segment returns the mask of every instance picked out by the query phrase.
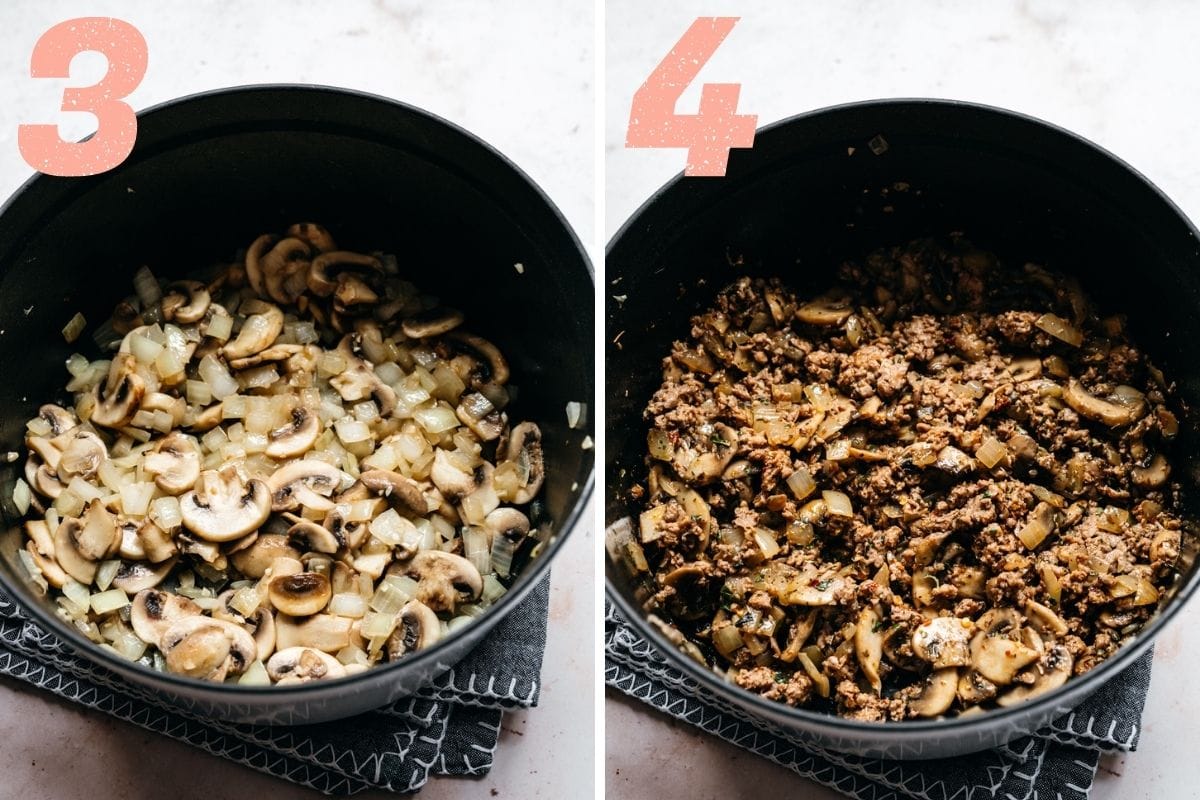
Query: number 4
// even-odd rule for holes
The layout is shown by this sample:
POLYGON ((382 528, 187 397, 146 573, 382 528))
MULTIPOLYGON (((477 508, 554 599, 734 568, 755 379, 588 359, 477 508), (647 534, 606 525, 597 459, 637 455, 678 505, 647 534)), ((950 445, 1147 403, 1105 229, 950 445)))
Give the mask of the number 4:
POLYGON ((626 147, 689 148, 685 176, 724 176, 731 147, 748 148, 753 145, 757 116, 735 114, 741 84, 703 84, 697 115, 680 115, 675 113, 675 106, 687 86, 693 81, 740 18, 736 17, 699 17, 692 25, 634 95, 626 141, 626 147))

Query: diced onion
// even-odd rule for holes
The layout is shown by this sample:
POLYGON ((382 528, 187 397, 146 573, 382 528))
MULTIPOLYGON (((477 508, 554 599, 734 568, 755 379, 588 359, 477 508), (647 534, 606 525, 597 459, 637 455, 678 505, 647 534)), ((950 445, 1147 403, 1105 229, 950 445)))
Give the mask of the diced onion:
POLYGON ((485 574, 483 580, 483 587, 481 595, 481 599, 488 604, 493 604, 508 591, 493 574, 485 574))
POLYGON ((121 560, 117 559, 111 559, 100 563, 95 576, 95 585, 102 591, 109 589, 110 586, 121 566, 121 560))
POLYGON ((64 489, 54 503, 54 509, 58 511, 63 517, 76 517, 80 515, 84 507, 84 501, 77 495, 69 489, 64 489))
POLYGON ((587 417, 587 407, 586 403, 571 401, 566 404, 566 415, 568 424, 568 428, 575 429, 583 427, 586 423, 587 417))
POLYGON ((1039 317, 1034 324, 1040 329, 1064 342, 1076 347, 1080 346, 1084 340, 1082 332, 1057 315, 1047 313, 1039 317))
POLYGON ((178 499, 173 496, 165 496, 154 499, 150 505, 149 515, 152 521, 160 528, 165 531, 173 530, 182 524, 181 508, 178 499))
POLYGON ((85 616, 90 606, 90 601, 91 593, 87 586, 73 579, 69 579, 62 588, 64 596, 75 608, 75 616, 85 616))
POLYGON ((727 658, 745 645, 740 633, 734 625, 730 624, 716 629, 713 634, 713 645, 721 654, 727 658))
POLYGON ((369 426, 365 423, 355 419, 343 418, 333 424, 338 437, 346 445, 369 440, 372 436, 369 426))
POLYGON ((430 433, 442 433, 459 426, 459 421, 454 410, 442 405, 417 409, 413 412, 413 416, 421 427, 430 433))
POLYGON ((777 542, 775 533, 765 528, 756 528, 753 533, 753 538, 761 551, 764 558, 769 560, 775 556, 781 549, 777 542))
POLYGON ((120 487, 119 491, 123 513, 132 516, 145 516, 156 487, 153 482, 139 482, 120 487))
POLYGON ((463 556, 472 563, 481 574, 493 572, 487 531, 481 527, 469 526, 464 529, 462 534, 463 544, 463 556))
POLYGON ((272 683, 269 674, 261 660, 255 660, 248 666, 243 674, 238 679, 238 684, 244 686, 266 686, 272 683))
POLYGON ((82 314, 77 312, 68 322, 62 330, 62 335, 66 342, 71 343, 77 339, 86 326, 86 319, 82 314))
POLYGON ((1035 515, 1016 534, 1027 549, 1032 550, 1037 548, 1051 532, 1051 528, 1043 517, 1035 515))
POLYGON ((363 617, 367 610, 367 599, 356 593, 340 593, 333 595, 328 606, 328 612, 333 615, 357 619, 363 617))
POLYGON ((15 482, 12 494, 12 500, 15 507, 19 514, 23 516, 27 513, 31 505, 32 495, 29 485, 22 479, 18 478, 15 482))
POLYGON ((363 637, 370 639, 385 639, 390 636, 398 621, 398 614, 399 608, 394 612, 369 612, 362 618, 360 630, 363 637))
POLYGON ((232 333, 233 321, 232 317, 226 314, 218 313, 214 313, 211 317, 204 331, 206 336, 216 339, 223 342, 229 339, 232 333))
POLYGON ((120 589, 111 589, 90 596, 90 604, 93 611, 97 614, 103 615, 127 606, 130 602, 124 591, 120 589))
POLYGON ((850 498, 845 494, 839 491, 825 490, 822 493, 828 515, 846 518, 854 517, 853 507, 850 498))
POLYGON ((820 384, 809 384, 804 387, 804 392, 816 411, 822 412, 827 411, 833 407, 834 401, 833 397, 828 388, 820 384))
POLYGON ((803 500, 815 491, 816 485, 807 466, 801 465, 787 478, 787 485, 797 500, 803 500))
POLYGON ((842 461, 846 460, 850 457, 851 441, 846 438, 842 438, 832 441, 826 445, 826 458, 831 461, 842 461))
POLYGON ((1054 571, 1051 565, 1043 562, 1038 567, 1047 596, 1055 606, 1061 606, 1061 583, 1057 575, 1054 571))
POLYGON ((1007 447, 994 437, 988 436, 976 451, 974 456, 986 467, 990 469, 1005 459, 1008 454, 1007 447))
POLYGON ((69 373, 74 377, 79 377, 85 374, 89 370, 90 363, 86 357, 78 353, 74 353, 66 360, 66 367, 69 373))
POLYGON ((199 374, 209 386, 213 397, 219 401, 238 392, 239 385, 221 361, 215 355, 207 354, 201 360, 198 367, 199 374))

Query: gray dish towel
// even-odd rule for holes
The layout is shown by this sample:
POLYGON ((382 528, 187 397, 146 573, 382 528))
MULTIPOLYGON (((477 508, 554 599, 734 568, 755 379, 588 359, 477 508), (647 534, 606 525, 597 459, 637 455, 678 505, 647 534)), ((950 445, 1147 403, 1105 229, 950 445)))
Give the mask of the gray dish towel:
POLYGON ((383 708, 341 721, 296 727, 241 725, 217 722, 167 704, 116 675, 76 656, 62 641, 30 620, 0 591, 0 674, 32 684, 66 699, 206 750, 210 753, 327 794, 349 795, 372 788, 411 793, 423 786, 431 774, 483 776, 491 769, 504 710, 536 706, 540 685, 540 673, 545 643, 549 588, 548 574, 521 604, 505 617, 466 658, 420 693, 383 708))
POLYGON ((606 604, 605 639, 605 677, 608 684, 650 706, 857 800, 896 800, 903 798, 933 800, 1087 800, 1102 752, 1136 750, 1141 716, 1150 680, 1152 653, 1147 652, 1072 712, 1035 734, 1015 740, 1001 748, 952 759, 929 761, 891 761, 856 757, 801 744, 783 730, 750 717, 738 709, 702 692, 695 682, 673 667, 628 625, 611 605, 606 604))

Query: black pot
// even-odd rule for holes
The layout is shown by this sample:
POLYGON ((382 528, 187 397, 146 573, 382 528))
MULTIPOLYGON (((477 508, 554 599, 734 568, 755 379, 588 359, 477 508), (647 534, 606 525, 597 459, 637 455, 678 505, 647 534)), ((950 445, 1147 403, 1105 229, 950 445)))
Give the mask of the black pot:
MULTIPOLYGON (((548 198, 513 163, 467 132, 420 110, 378 97, 323 87, 267 86, 216 91, 170 102, 140 114, 137 144, 131 156, 114 171, 88 178, 34 177, 0 211, 0 361, 7 371, 0 389, 0 449, 22 451, 23 425, 41 403, 64 396, 66 356, 91 345, 87 336, 70 346, 59 332, 77 310, 95 327, 130 290, 132 273, 144 263, 161 275, 179 275, 229 257, 260 233, 303 220, 321 221, 347 247, 396 253, 404 277, 466 313, 469 328, 494 341, 510 360, 519 395, 511 411, 541 425, 548 470, 542 497, 550 524, 544 548, 492 610, 460 633, 409 658, 339 681, 260 689, 206 683, 152 671, 100 650, 54 615, 51 604, 32 591, 14 554, 22 536, 14 527, 0 539, 0 582, 30 615, 91 660, 170 700, 226 720, 297 724, 349 716, 413 692, 459 661, 545 574, 586 504, 592 483, 593 455, 579 444, 593 430, 568 430, 564 408, 568 401, 590 401, 594 391, 593 280, 590 264, 572 230, 548 198)), ((10 498, 20 461, 0 477, 6 527, 16 522, 10 498)))
MULTIPOLYGON (((658 366, 673 340, 687 337, 689 316, 711 304, 717 291, 740 274, 777 275, 804 293, 828 288, 840 261, 921 236, 963 231, 975 244, 1009 258, 1032 260, 1074 274, 1106 311, 1128 313, 1131 335, 1178 386, 1189 409, 1200 409, 1200 364, 1194 344, 1200 337, 1200 249, 1195 228, 1161 192, 1119 159, 1068 131, 1011 112, 963 103, 926 100, 898 100, 850 104, 801 115, 759 131, 752 150, 733 150, 725 178, 675 178, 644 204, 608 245, 606 281, 617 281, 626 300, 607 302, 606 522, 610 524, 636 511, 626 492, 644 472, 645 433, 642 411, 660 379, 658 366), (739 254, 745 261, 732 267, 728 258, 739 254)), ((1129 665, 1182 607, 1200 581, 1194 536, 1186 536, 1180 577, 1159 612, 1134 642, 1088 673, 1027 704, 967 718, 883 724, 862 723, 771 702, 736 687, 682 655, 645 621, 621 568, 608 563, 608 595, 643 636, 707 690, 765 720, 781 724, 815 744, 838 751, 893 758, 944 757, 991 747, 1036 729, 1065 712, 1129 665)), ((1195 443, 1200 420, 1189 412, 1176 454, 1176 474, 1186 485, 1196 482, 1195 443)))

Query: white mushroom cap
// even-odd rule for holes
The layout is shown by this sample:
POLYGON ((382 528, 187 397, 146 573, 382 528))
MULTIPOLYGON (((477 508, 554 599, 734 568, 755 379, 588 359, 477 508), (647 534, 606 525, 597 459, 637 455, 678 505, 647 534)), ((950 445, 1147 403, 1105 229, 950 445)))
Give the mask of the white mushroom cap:
POLYGON ((974 627, 970 620, 942 616, 933 619, 917 627, 912 634, 912 651, 920 658, 931 663, 935 669, 968 665, 970 661, 969 643, 974 627))
POLYGON ((173 623, 186 617, 202 615, 202 609, 190 599, 180 595, 156 589, 147 589, 138 592, 132 603, 130 611, 130 621, 136 635, 149 644, 158 646, 164 631, 173 623))
MULTIPOLYGON (((511 500, 514 504, 522 504, 530 502, 541 488, 545 474, 544 460, 539 426, 532 422, 524 422, 514 427, 510 435, 506 456, 507 460, 518 464, 520 473, 526 477, 523 486, 514 493, 511 500)), ((727 458, 716 473, 719 474, 729 462, 727 458)), ((727 455, 732 459, 732 452, 727 455)), ((733 451, 732 446, 726 450, 733 451)))
POLYGON ((252 636, 241 627, 225 621, 203 616, 188 616, 173 622, 162 631, 159 646, 169 671, 189 677, 219 681, 228 676, 241 674, 256 657, 257 646, 252 636))
POLYGON ((119 353, 114 356, 106 381, 95 388, 95 405, 90 420, 93 424, 111 428, 119 428, 128 425, 139 408, 146 391, 145 381, 136 373, 136 360, 131 353, 119 353))
MULTIPOLYGON (((247 357, 266 349, 276 340, 282 331, 284 320, 283 312, 277 306, 263 302, 253 302, 253 308, 262 310, 250 315, 244 323, 236 338, 224 346, 222 350, 223 355, 229 360, 247 357)), ((249 302, 243 304, 243 307, 250 306, 249 302)))
POLYGON ((243 575, 249 578, 261 578, 277 559, 283 557, 294 559, 298 562, 301 553, 289 544, 287 537, 280 534, 261 533, 251 546, 231 554, 230 559, 234 567, 243 575))
POLYGON ((268 435, 268 442, 265 452, 267 456, 276 459, 285 459, 301 455, 313 447, 322 429, 321 423, 317 414, 302 406, 297 406, 291 411, 289 424, 271 431, 268 435))
POLYGON ((386 642, 386 649, 389 660, 394 661, 414 651, 427 648, 437 642, 441 637, 441 622, 434 611, 418 600, 410 600, 401 610, 397 626, 386 642))
POLYGON ((460 602, 468 602, 477 598, 482 590, 482 578, 477 568, 470 561, 460 556, 439 550, 428 550, 419 552, 406 562, 396 564, 389 568, 389 572, 400 572, 419 582, 415 598, 436 611, 454 612, 460 602))
POLYGON ((330 583, 326 576, 315 572, 302 572, 294 575, 278 576, 272 579, 269 585, 268 596, 273 606, 282 613, 297 617, 312 615, 320 611, 326 606, 332 595, 330 583))
POLYGON ((233 466, 227 466, 220 471, 210 470, 201 473, 193 489, 180 497, 182 523, 199 537, 211 542, 225 542, 234 540, 259 527, 266 521, 271 509, 270 491, 262 481, 255 479, 244 481, 233 466))

